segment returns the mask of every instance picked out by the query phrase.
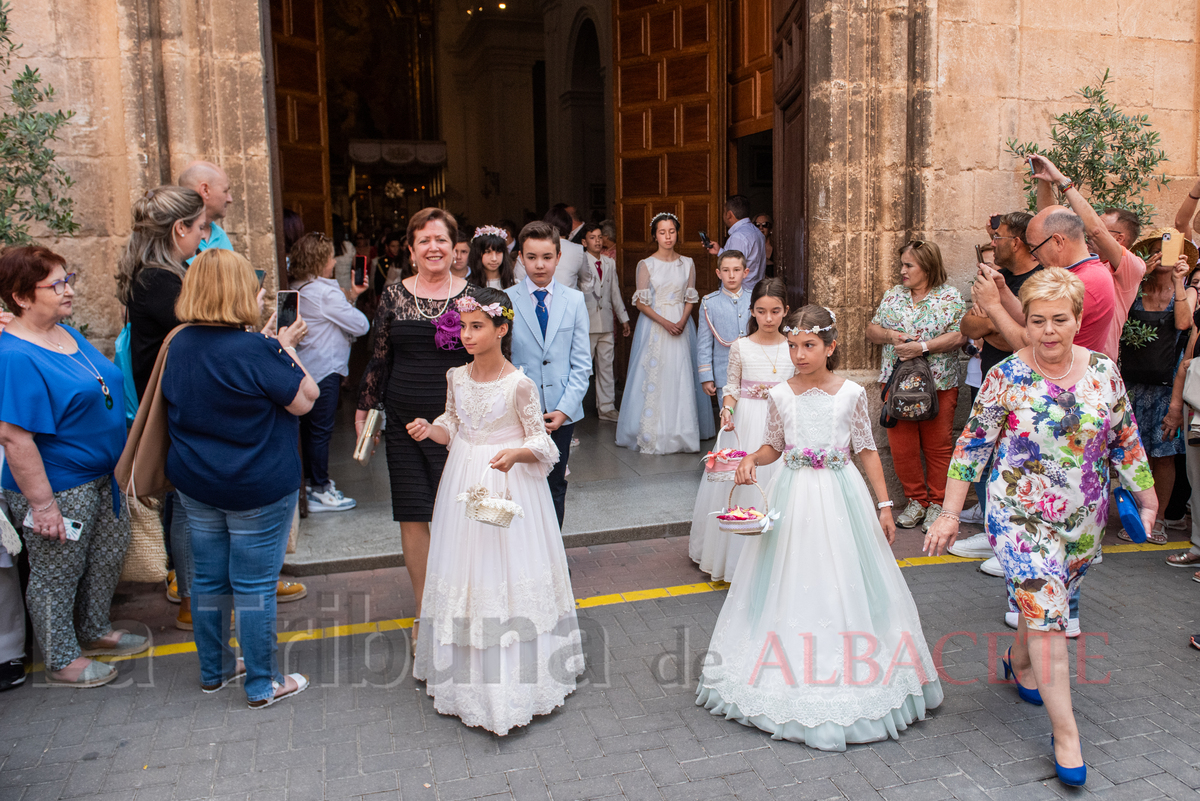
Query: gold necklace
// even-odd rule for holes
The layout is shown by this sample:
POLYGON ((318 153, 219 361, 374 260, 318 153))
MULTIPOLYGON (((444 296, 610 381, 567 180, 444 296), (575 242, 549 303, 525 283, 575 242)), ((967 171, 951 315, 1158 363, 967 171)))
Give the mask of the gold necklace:
MULTIPOLYGON (((415 302, 415 306, 420 316, 430 321, 435 320, 443 315, 448 307, 450 300, 454 277, 452 274, 448 276, 447 287, 447 295, 442 307, 437 313, 431 316, 424 313, 420 305, 421 297, 417 294, 419 290, 420 275, 419 272, 414 277, 414 290, 413 294, 415 302)), ((432 300, 436 302, 436 298, 426 298, 432 300)))
POLYGON ((755 343, 763 350, 764 354, 770 363, 772 367, 772 373, 775 374, 777 373, 776 365, 777 357, 774 359, 770 356, 767 350, 764 346, 759 343, 755 343))

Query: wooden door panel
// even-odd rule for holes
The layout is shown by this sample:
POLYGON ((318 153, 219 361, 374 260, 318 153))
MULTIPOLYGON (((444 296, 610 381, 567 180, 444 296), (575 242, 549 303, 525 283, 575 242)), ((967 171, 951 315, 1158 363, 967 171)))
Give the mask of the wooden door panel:
POLYGON ((771 129, 773 125, 774 112, 772 75, 773 57, 772 52, 773 44, 771 24, 772 12, 771 0, 734 0, 731 9, 731 55, 729 72, 730 106, 729 135, 731 139, 771 129))

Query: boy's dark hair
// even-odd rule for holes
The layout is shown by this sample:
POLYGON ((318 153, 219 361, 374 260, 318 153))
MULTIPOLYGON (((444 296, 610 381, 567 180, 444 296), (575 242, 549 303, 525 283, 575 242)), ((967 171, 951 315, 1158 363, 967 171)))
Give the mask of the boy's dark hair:
POLYGON ((1101 216, 1112 214, 1116 216, 1118 224, 1123 225, 1126 229, 1128 235, 1132 243, 1137 241, 1140 235, 1141 227, 1141 222, 1135 213, 1126 209, 1111 207, 1102 209, 1101 216))
POLYGON ((732 212, 737 220, 748 218, 751 212, 750 202, 746 196, 738 194, 730 196, 727 200, 725 206, 726 210, 732 212))
MULTIPOLYGON (((783 324, 794 329, 828 328, 815 334, 826 345, 833 344, 837 338, 837 328, 830 311, 821 305, 809 304, 789 314, 783 324)), ((828 370, 835 370, 839 361, 839 352, 836 348, 833 353, 827 358, 826 365, 828 370)))
POLYGON ((518 248, 522 252, 526 241, 530 239, 553 242, 557 253, 561 253, 561 239, 560 234, 556 226, 548 222, 542 221, 535 221, 527 224, 522 228, 518 236, 518 248))
POLYGON ((730 249, 721 252, 718 258, 717 269, 719 270, 722 263, 727 259, 735 259, 740 260, 743 269, 748 269, 748 263, 746 257, 740 250, 730 249))
POLYGON ((1033 219, 1033 215, 1025 211, 1015 211, 1000 216, 1000 223, 1006 226, 1012 233, 1028 246, 1028 242, 1026 237, 1026 233, 1029 222, 1033 219))
POLYGON ((571 219, 565 205, 560 203, 552 207, 543 217, 543 222, 547 223, 555 227, 561 237, 566 237, 571 231, 573 227, 571 219))
MULTIPOLYGON (((770 278, 758 282, 752 292, 750 302, 751 313, 758 299, 769 296, 780 300, 785 310, 788 308, 787 287, 783 280, 778 278, 770 278)), ((758 329, 757 321, 752 312, 748 325, 747 335, 755 333, 758 329)))
POLYGON ((474 237, 470 243, 470 253, 468 259, 468 265, 470 272, 467 278, 468 282, 480 287, 486 287, 487 280, 482 263, 482 256, 488 252, 496 252, 503 256, 499 271, 499 277, 503 288, 511 287, 516 283, 512 261, 508 252, 506 240, 499 236, 491 234, 474 237))
MULTIPOLYGON (((485 306, 495 303, 508 310, 513 311, 513 302, 506 292, 488 287, 481 287, 472 290, 471 294, 481 305, 485 306)), ((492 317, 485 313, 496 327, 503 323, 509 327, 501 342, 501 348, 504 358, 511 361, 512 331, 514 320, 507 319, 502 317, 492 317)))
POLYGON ((471 239, 470 235, 467 231, 460 229, 457 233, 455 240, 455 244, 470 243, 471 239))
POLYGON ((497 226, 509 232, 515 239, 519 229, 516 223, 510 219, 506 218, 498 221, 497 226))
POLYGON ((601 226, 599 224, 592 222, 585 222, 581 227, 578 235, 581 241, 584 238, 593 231, 601 230, 601 226))

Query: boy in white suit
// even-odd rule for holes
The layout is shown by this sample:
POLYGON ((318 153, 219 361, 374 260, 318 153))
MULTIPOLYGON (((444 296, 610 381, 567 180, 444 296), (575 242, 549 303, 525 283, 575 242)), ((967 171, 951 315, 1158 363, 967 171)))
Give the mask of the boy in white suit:
POLYGON ((591 353, 596 384, 598 419, 615 422, 619 419, 615 406, 614 355, 614 313, 621 323, 623 336, 630 337, 629 318, 622 297, 614 259, 602 255, 603 237, 600 226, 586 222, 582 228, 586 256, 597 273, 589 300, 591 353))
POLYGON ((513 324, 512 363, 523 369, 539 388, 546 429, 560 451, 560 459, 547 477, 560 527, 563 523, 567 485, 566 471, 574 425, 583 417, 583 400, 592 366, 590 357, 589 316, 583 293, 553 280, 561 252, 559 234, 555 227, 543 222, 531 222, 518 235, 518 246, 527 276, 506 291, 513 300, 515 315, 513 324))

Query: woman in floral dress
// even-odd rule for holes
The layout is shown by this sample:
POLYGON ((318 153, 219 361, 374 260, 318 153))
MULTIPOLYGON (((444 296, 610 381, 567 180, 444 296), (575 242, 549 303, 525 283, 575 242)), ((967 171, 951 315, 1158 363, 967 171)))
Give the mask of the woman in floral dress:
POLYGON ((1047 707, 1055 736, 1055 756, 1061 781, 1081 785, 1086 776, 1070 696, 1070 670, 1065 635, 1069 600, 1098 551, 1108 516, 1110 472, 1115 471, 1123 485, 1135 495, 1147 531, 1153 524, 1157 507, 1150 470, 1117 365, 1105 356, 1073 344, 1082 312, 1085 286, 1065 269, 1049 267, 1027 281, 1020 291, 1030 345, 991 368, 984 380, 950 466, 944 511, 927 535, 925 549, 936 554, 954 542, 969 482, 978 481, 994 450, 995 460, 988 479, 987 532, 1021 611, 1016 642, 1004 660, 1005 675, 1014 674, 1022 700, 1047 707))

